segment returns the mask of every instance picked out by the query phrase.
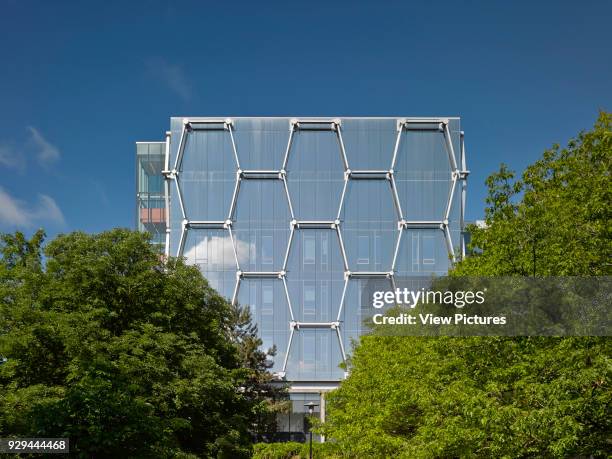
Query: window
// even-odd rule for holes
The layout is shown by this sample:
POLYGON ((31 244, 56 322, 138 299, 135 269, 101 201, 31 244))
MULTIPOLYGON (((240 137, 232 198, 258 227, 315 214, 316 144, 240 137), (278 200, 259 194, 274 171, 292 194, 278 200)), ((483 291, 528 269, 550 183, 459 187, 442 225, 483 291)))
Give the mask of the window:
POLYGON ((273 264, 273 236, 262 236, 262 264, 273 264))
POLYGON ((314 236, 310 235, 304 235, 303 240, 303 261, 304 265, 315 264, 316 240, 314 236))
POLYGON ((303 335, 303 365, 305 369, 313 371, 314 369, 316 358, 316 346, 315 337, 313 333, 308 333, 303 335))
POLYGON ((196 244, 194 248, 195 256, 195 260, 194 260, 196 264, 208 264, 208 238, 209 237, 205 236, 200 238, 196 238, 196 244))
POLYGON ((303 312, 304 316, 314 316, 316 313, 316 291, 315 286, 313 282, 304 282, 303 291, 303 312))
POLYGON ((257 318, 257 288, 256 283, 252 282, 248 284, 248 299, 251 311, 253 318, 257 318))
POLYGON ((320 288, 320 301, 319 305, 320 319, 321 321, 325 321, 329 320, 329 303, 330 305, 329 296, 329 281, 321 281, 320 288))
POLYGON ((316 352, 317 358, 317 365, 318 369, 324 371, 329 370, 330 364, 330 357, 329 344, 330 332, 326 330, 320 332, 317 336, 318 340, 316 352))
POLYGON ((412 271, 419 271, 420 260, 419 251, 419 235, 417 234, 412 234, 412 251, 411 249, 412 255, 412 271))
MULTIPOLYGON (((249 252, 249 256, 250 264, 252 270, 256 270, 255 269, 257 258, 257 242, 256 235, 252 234, 250 238, 249 252)), ((238 248, 240 249, 240 244, 238 244, 238 248)))
POLYGON ((366 235, 358 237, 358 257, 357 264, 369 264, 370 260, 369 247, 369 237, 366 235))
POLYGON ((434 236, 428 236, 422 236, 422 256, 423 256, 422 260, 423 264, 435 264, 435 253, 434 236))
POLYGON ((381 266, 381 235, 376 233, 374 243, 375 241, 374 248, 374 258, 375 268, 376 270, 380 270, 381 266))
POLYGON ((273 314, 273 286, 265 283, 262 287, 262 314, 269 315, 273 314))
POLYGON ((329 255, 329 245, 328 234, 324 233, 321 236, 321 271, 328 271, 329 255))
POLYGON ((219 244, 220 238, 212 236, 208 238, 208 254, 209 262, 214 268, 218 268, 221 261, 220 256, 221 251, 219 249, 219 244))

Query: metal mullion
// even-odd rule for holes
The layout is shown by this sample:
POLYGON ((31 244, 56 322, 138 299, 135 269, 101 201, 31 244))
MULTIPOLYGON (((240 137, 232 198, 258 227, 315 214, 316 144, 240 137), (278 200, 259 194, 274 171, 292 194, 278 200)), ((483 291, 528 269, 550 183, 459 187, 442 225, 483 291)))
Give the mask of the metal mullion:
POLYGON ((271 279, 278 278, 282 273, 279 271, 241 271, 241 275, 243 278, 266 279, 271 279))
POLYGON ((465 172, 467 169, 465 151, 464 137, 464 133, 462 130, 460 133, 460 145, 461 167, 463 173, 461 179, 461 192, 460 215, 461 246, 461 255, 462 259, 466 257, 465 231, 465 207, 466 201, 467 181, 467 177, 465 176, 465 172))
POLYGON ((298 321, 297 320, 296 325, 298 329, 302 328, 307 329, 331 329, 339 325, 335 322, 302 322, 298 321))
POLYGON ((457 182, 457 174, 453 173, 453 176, 451 188, 449 191, 447 206, 446 207, 444 216, 444 220, 447 221, 449 220, 450 213, 452 206, 453 201, 457 182))
POLYGON ((282 179, 286 195, 288 202, 289 207, 292 220, 295 220, 295 217, 293 208, 288 188, 287 180, 285 176, 284 175, 282 179))
POLYGON ((286 296, 286 298, 290 314, 291 320, 293 323, 295 320, 291 302, 287 283, 285 275, 284 277, 283 275, 282 280, 286 296))
POLYGON ((336 221, 313 221, 306 220, 302 221, 296 221, 296 227, 304 229, 329 229, 334 227, 336 221))
POLYGON ((452 259, 453 263, 456 261, 454 250, 451 237, 450 230, 448 225, 444 225, 444 232, 447 246, 448 252, 452 259))
POLYGON ((297 124, 322 124, 339 125, 339 120, 337 119, 327 119, 323 118, 323 119, 306 118, 304 119, 296 119, 295 122, 297 124))
POLYGON ((444 224, 444 221, 403 221, 403 227, 411 229, 435 229, 444 224))
POLYGON ((336 225, 336 230, 342 255, 344 267, 344 270, 347 271, 349 270, 348 265, 348 260, 346 255, 345 248, 340 228, 340 225, 336 225))
MULTIPOLYGON (((167 259, 170 254, 169 250, 170 240, 170 201, 169 197, 170 191, 170 179, 167 174, 164 173, 164 189, 165 221, 165 238, 164 255, 167 259)), ((166 132, 165 148, 164 171, 167 171, 169 166, 170 135, 169 131, 166 132)))
POLYGON ((342 311, 344 306, 345 299, 349 281, 349 276, 345 276, 345 282, 343 288, 342 294, 337 316, 337 321, 339 322, 341 318, 342 311))
POLYGON ((343 360, 343 363, 346 364, 346 356, 345 351, 340 332, 340 327, 336 327, 336 329, 335 330, 337 335, 340 348, 343 360))
POLYGON ((172 131, 166 131, 165 142, 165 152, 164 157, 165 155, 164 162, 164 171, 168 171, 169 167, 170 144, 171 132, 172 131))
POLYGON ((287 168, 289 154, 292 144, 294 131, 295 129, 293 122, 290 125, 290 131, 288 141, 284 158, 283 163, 282 170, 286 170, 287 168))
POLYGON ((189 124, 221 124, 228 125, 232 124, 230 119, 228 123, 228 119, 220 119, 198 118, 189 118, 189 124))
POLYGON ((392 291, 396 291, 396 289, 395 276, 393 275, 389 277, 390 282, 392 290, 392 291))
POLYGON ((398 226, 398 235, 396 244, 392 261, 391 271, 395 271, 396 269, 396 265, 400 247, 402 236, 404 229, 402 226, 398 226))
POLYGON ((248 179, 280 179, 280 171, 276 170, 242 170, 242 174, 243 178, 248 179))
POLYGON ((448 122, 448 119, 444 118, 404 118, 402 121, 406 124, 436 124, 448 122))
POLYGON ((403 214, 396 185, 394 177, 394 174, 389 174, 390 179, 389 180, 390 185, 392 192, 393 200, 394 204, 399 220, 403 220, 403 214))
POLYGON ((291 330, 285 356, 283 365, 282 369, 282 373, 286 373, 286 371, 288 360, 289 355, 291 348, 292 343, 295 329, 294 327, 291 327, 291 330))
POLYGON ((170 188, 169 179, 165 177, 164 181, 165 207, 165 241, 164 254, 166 258, 169 257, 169 252, 170 234, 171 230, 170 225, 170 217, 169 198, 169 194, 170 188))
POLYGON ((230 123, 226 123, 230 136, 233 150, 234 156, 236 163, 238 169, 240 169, 240 165, 237 150, 233 133, 232 124, 230 123))
POLYGON ((238 274, 236 277, 236 285, 235 285, 231 303, 232 305, 236 305, 237 303, 237 298, 239 291, 240 286, 241 278, 238 274))
POLYGON ((444 125, 444 135, 447 147, 447 151, 453 172, 457 172, 457 163, 455 155, 449 128, 447 122, 444 125))
POLYGON ((174 170, 178 171, 181 165, 186 142, 187 132, 187 126, 184 122, 178 147, 177 156, 175 159, 174 170))
POLYGON ((336 132, 339 143, 341 151, 342 158, 345 170, 349 169, 348 159, 346 153, 344 144, 341 131, 341 126, 337 123, 336 132))
POLYGON ((226 225, 226 221, 212 221, 196 220, 192 220, 188 222, 190 227, 197 229, 225 229, 226 225))
POLYGON ((388 271, 382 272, 384 271, 354 271, 350 273, 350 277, 357 278, 355 279, 366 278, 386 278, 390 275, 388 271))
POLYGON ((187 225, 183 222, 179 244, 179 245, 177 249, 177 258, 183 256, 184 244, 185 244, 186 234, 188 230, 187 225))
POLYGON ((389 176, 389 171, 371 171, 361 170, 359 171, 351 170, 351 178, 355 180, 387 180, 389 176))
POLYGON ((392 157, 391 170, 395 169, 397 158, 400 142, 401 136, 403 132, 404 128, 404 124, 400 125, 402 126, 398 126, 398 132, 395 144, 393 155, 392 157))
POLYGON ((342 210, 344 203, 346 192, 348 185, 349 178, 348 175, 345 175, 344 183, 339 206, 336 220, 340 220, 342 210))
POLYGON ((241 172, 237 172, 236 177, 236 181, 233 194, 228 216, 226 220, 232 220, 233 214, 234 214, 237 203, 238 195, 240 187, 241 176, 241 172))
POLYGON ((292 243, 293 243, 294 233, 295 233, 295 229, 294 225, 291 225, 291 228, 286 251, 283 263, 283 267, 282 269, 283 271, 287 271, 288 259, 292 243))
MULTIPOLYGON (((301 122, 299 123, 298 122, 298 128, 303 131, 318 132, 331 132, 335 131, 334 127, 332 127, 330 122, 330 127, 305 127, 299 126, 299 124, 304 124, 306 123, 301 122)), ((328 124, 326 123, 319 123, 322 124, 328 124)), ((314 124, 316 123, 311 123, 314 124)))
POLYGON ((177 175, 175 179, 175 182, 177 190, 177 194, 182 215, 183 219, 187 219, 187 217, 182 197, 182 192, 180 186, 179 180, 179 176, 177 175))
POLYGON ((237 253, 236 246, 231 227, 231 225, 228 225, 227 228, 230 238, 235 259, 237 270, 240 271, 240 267, 237 253))

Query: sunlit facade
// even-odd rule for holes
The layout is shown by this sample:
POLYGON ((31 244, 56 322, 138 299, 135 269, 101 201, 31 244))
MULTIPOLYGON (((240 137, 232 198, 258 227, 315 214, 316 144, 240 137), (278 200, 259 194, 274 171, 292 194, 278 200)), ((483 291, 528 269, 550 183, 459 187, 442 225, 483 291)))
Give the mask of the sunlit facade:
POLYGON ((361 296, 370 282, 387 283, 391 289, 398 278, 446 273, 453 261, 464 255, 463 214, 467 173, 459 118, 173 118, 165 142, 138 144, 137 158, 144 158, 145 144, 150 165, 152 149, 163 148, 163 161, 155 161, 156 179, 147 174, 147 166, 139 166, 139 229, 151 231, 168 256, 184 256, 189 263, 197 265, 213 287, 230 301, 251 307, 264 347, 277 346, 272 372, 290 384, 295 412, 280 420, 280 431, 303 432, 303 405, 314 398, 319 405, 325 405, 319 394, 334 388, 346 375, 342 365, 351 351, 351 342, 363 333, 361 296))

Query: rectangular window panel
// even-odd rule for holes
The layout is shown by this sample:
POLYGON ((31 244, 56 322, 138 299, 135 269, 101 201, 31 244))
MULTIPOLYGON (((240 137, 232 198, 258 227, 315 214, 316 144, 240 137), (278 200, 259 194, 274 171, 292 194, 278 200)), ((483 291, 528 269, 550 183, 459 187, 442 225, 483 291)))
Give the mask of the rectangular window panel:
POLYGON ((320 320, 324 322, 329 320, 329 313, 328 315, 330 301, 329 296, 329 281, 321 281, 320 290, 320 295, 319 312, 320 320))
POLYGON ((248 287, 249 291, 248 299, 251 312, 253 318, 257 318, 258 309, 257 306, 257 287, 255 283, 251 282, 248 287))
POLYGON ((318 340, 316 352, 317 354, 317 365, 318 369, 325 371, 329 370, 329 362, 330 358, 329 351, 329 341, 330 335, 328 331, 323 331, 317 336, 318 340))
POLYGON ((273 264, 273 236, 262 236, 262 264, 273 264))
POLYGON ((254 234, 250 236, 249 257, 249 261, 251 268, 251 270, 255 270, 256 263, 257 259, 257 239, 255 234, 254 234))
POLYGON ((208 264, 208 237, 204 235, 200 240, 196 240, 196 245, 194 249, 195 253, 195 264, 208 264))
POLYGON ((329 257, 329 244, 328 235, 326 234, 321 234, 321 265, 322 271, 327 271, 328 269, 329 257))
POLYGON ((365 235, 363 236, 359 236, 358 241, 358 257, 357 264, 369 264, 370 260, 369 247, 369 237, 365 235))
POLYGON ((382 264, 381 259, 381 235, 376 233, 375 237, 374 252, 374 256, 375 266, 376 270, 380 270, 382 264))
POLYGON ((273 313, 273 285, 262 285, 262 314, 269 315, 273 313))
POLYGON ((303 310, 304 316, 314 316, 316 313, 316 291, 314 283, 310 282, 304 282, 303 291, 303 310))
POLYGON ((303 263, 306 265, 311 264, 315 264, 316 240, 314 236, 310 235, 304 235, 303 240, 303 263))
POLYGON ((210 237, 208 240, 208 249, 209 261, 213 268, 218 268, 220 261, 220 255, 221 251, 219 247, 219 238, 215 237, 210 237))
POLYGON ((315 338, 314 334, 309 333, 303 335, 303 360, 304 368, 313 371, 316 359, 316 345, 315 338))
POLYGON ((435 253, 434 236, 422 236, 422 248, 423 264, 435 264, 435 253))
POLYGON ((412 270, 415 271, 419 271, 420 260, 419 251, 419 235, 417 234, 412 234, 412 251, 411 249, 412 255, 412 270))

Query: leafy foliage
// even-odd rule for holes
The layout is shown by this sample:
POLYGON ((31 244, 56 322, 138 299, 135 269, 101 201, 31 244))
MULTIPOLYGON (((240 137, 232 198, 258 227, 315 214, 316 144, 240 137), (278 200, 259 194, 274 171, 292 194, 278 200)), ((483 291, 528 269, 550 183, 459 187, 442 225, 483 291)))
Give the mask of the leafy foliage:
POLYGON ((0 367, 0 436, 70 437, 72 451, 79 457, 168 457, 195 455, 202 457, 245 457, 250 455, 251 430, 266 411, 266 354, 255 352, 258 342, 248 316, 240 315, 210 287, 197 269, 177 260, 162 262, 143 234, 119 229, 96 235, 74 233, 59 237, 47 245, 44 251, 46 263, 42 263, 43 231, 38 231, 30 241, 20 234, 2 236, 0 267, 0 353, 6 360, 0 367))
POLYGON ((486 212, 486 228, 470 227, 471 241, 471 256, 458 265, 453 274, 466 276, 473 275, 610 275, 612 271, 612 176, 612 113, 601 112, 593 130, 581 133, 563 149, 557 145, 543 153, 543 157, 525 170, 521 180, 515 180, 515 174, 504 165, 486 181, 489 190, 486 212))
MULTIPOLYGON (((254 445, 254 450, 253 459, 309 459, 309 443, 285 442, 283 443, 259 443, 254 445)), ((344 457, 335 444, 330 442, 325 443, 313 443, 313 457, 318 458, 339 458, 344 457)))
MULTIPOLYGON (((612 439, 610 408, 612 395, 610 388, 612 343, 608 337, 583 337, 561 338, 537 337, 508 338, 496 337, 395 337, 365 336, 353 351, 350 377, 327 397, 327 422, 319 428, 346 457, 569 457, 577 456, 607 457, 612 439)), ((612 142, 612 114, 602 112, 592 131, 581 134, 564 149, 555 146, 525 171, 520 181, 504 166, 487 180, 488 193, 485 228, 472 227, 472 256, 460 263, 451 274, 456 276, 549 275, 609 275, 612 246, 610 222, 612 142)))

